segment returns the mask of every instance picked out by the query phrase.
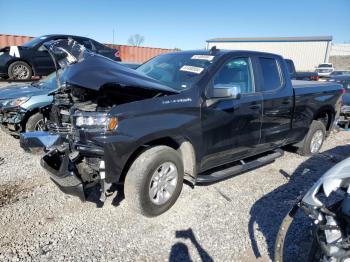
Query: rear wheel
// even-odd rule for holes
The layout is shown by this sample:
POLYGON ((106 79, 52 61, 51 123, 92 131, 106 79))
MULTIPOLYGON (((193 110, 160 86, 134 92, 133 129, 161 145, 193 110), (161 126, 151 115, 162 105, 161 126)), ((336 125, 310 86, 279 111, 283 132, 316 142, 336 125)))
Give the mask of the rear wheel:
POLYGON ((45 124, 43 115, 40 113, 36 113, 34 114, 28 118, 25 128, 25 131, 41 131, 45 130, 45 124))
POLYGON ((10 79, 21 80, 30 80, 32 76, 32 70, 30 66, 25 62, 21 61, 18 61, 11 63, 8 69, 8 75, 10 79))
POLYGON ((176 201, 180 194, 183 183, 184 170, 182 161, 177 151, 167 146, 155 146, 142 153, 134 162, 131 166, 125 178, 125 188, 124 186, 125 197, 130 207, 136 212, 149 217, 160 215, 169 209, 176 201))
POLYGON ((299 147, 297 152, 301 155, 306 156, 312 155, 318 153, 321 148, 324 141, 326 137, 326 130, 325 126, 321 121, 315 120, 314 120, 311 125, 307 134, 301 143, 299 147))

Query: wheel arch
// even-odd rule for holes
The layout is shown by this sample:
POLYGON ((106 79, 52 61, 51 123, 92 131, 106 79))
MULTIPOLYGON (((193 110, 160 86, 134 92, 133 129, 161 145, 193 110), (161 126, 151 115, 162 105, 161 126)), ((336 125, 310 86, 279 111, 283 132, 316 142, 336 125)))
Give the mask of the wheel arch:
POLYGON ((36 76, 36 71, 34 66, 33 63, 31 63, 28 59, 22 58, 18 58, 10 60, 9 60, 7 64, 7 72, 11 64, 13 64, 15 62, 23 62, 27 63, 31 68, 33 77, 35 74, 36 76))
POLYGON ((145 142, 141 145, 137 147, 129 157, 126 162, 121 173, 119 181, 124 182, 127 173, 130 167, 137 157, 150 147, 159 146, 163 145, 172 148, 178 152, 183 162, 184 168, 184 180, 188 181, 193 187, 195 184, 197 174, 196 161, 196 156, 194 147, 192 143, 188 139, 184 138, 175 138, 167 136, 166 137, 162 137, 145 142))
POLYGON ((334 122, 336 113, 333 107, 329 105, 326 105, 322 107, 315 112, 312 120, 319 120, 325 124, 326 130, 327 132, 331 131, 333 122, 334 122))

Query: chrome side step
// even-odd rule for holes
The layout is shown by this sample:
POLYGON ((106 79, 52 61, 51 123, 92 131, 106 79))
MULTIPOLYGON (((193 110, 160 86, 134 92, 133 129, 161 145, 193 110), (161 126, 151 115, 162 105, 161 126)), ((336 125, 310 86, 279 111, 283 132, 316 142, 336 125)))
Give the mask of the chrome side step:
POLYGON ((197 178, 196 183, 211 183, 219 181, 230 177, 249 170, 271 163, 276 159, 283 156, 284 152, 280 149, 275 149, 277 150, 272 151, 254 159, 249 157, 247 160, 243 160, 237 161, 237 164, 228 168, 210 173, 206 172, 207 174, 200 174, 197 178))

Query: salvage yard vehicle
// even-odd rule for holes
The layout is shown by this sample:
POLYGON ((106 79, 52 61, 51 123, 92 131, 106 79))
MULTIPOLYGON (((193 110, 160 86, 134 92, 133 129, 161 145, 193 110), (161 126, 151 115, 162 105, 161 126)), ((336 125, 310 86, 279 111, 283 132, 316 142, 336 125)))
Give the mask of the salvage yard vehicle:
POLYGON ((312 237, 312 241, 307 260, 309 262, 349 262, 350 260, 350 167, 350 158, 347 158, 330 169, 310 188, 304 196, 298 198, 295 204, 282 222, 276 241, 275 250, 275 262, 283 262, 283 256, 284 244, 289 228, 293 221, 300 207, 313 222, 312 237), (334 194, 340 197, 334 197, 334 194))
POLYGON ((7 86, 6 88, 0 89, 0 123, 1 127, 4 131, 13 135, 19 135, 20 132, 29 131, 36 131, 45 129, 44 117, 40 111, 40 108, 50 105, 52 103, 53 97, 49 94, 57 89, 56 73, 54 72, 44 79, 30 83, 14 84, 7 86))
POLYGON ((344 75, 340 75, 332 76, 328 81, 337 83, 342 85, 345 91, 344 95, 342 97, 342 103, 339 120, 338 121, 338 125, 343 128, 348 129, 350 124, 350 74, 342 74, 344 75))
POLYGON ((320 77, 323 77, 328 76, 335 70, 333 66, 333 64, 329 63, 322 63, 324 64, 319 64, 315 71, 316 72, 317 72, 320 77))
POLYGON ((296 71, 295 66, 293 60, 289 59, 285 59, 288 71, 289 71, 291 79, 299 80, 316 81, 319 79, 318 73, 314 72, 306 72, 296 71))
POLYGON ((117 61, 121 61, 119 51, 108 47, 92 39, 85 37, 69 35, 56 35, 46 35, 35 38, 28 42, 20 46, 8 46, 0 49, 0 77, 5 78, 15 79, 30 80, 33 75, 38 76, 45 76, 55 71, 55 67, 51 57, 44 46, 44 43, 50 41, 60 39, 72 39, 83 45, 88 49, 92 51, 117 61))
MULTIPOLYGON (((210 50, 186 51, 160 55, 143 64, 134 70, 121 66, 104 57, 91 53, 83 47, 71 46, 73 53, 66 49, 69 45, 63 41, 51 42, 48 48, 61 66, 66 66, 62 74, 63 83, 54 96, 54 102, 44 113, 50 116, 47 126, 51 134, 60 134, 66 142, 47 148, 48 152, 42 157, 41 164, 48 172, 55 183, 62 191, 86 199, 89 188, 96 186, 100 188, 100 200, 104 201, 114 183, 124 183, 125 197, 130 207, 137 212, 150 217, 160 215, 171 207, 180 195, 184 180, 191 184, 215 182, 239 173, 271 162, 282 154, 281 146, 292 144, 296 146, 300 154, 309 155, 319 151, 340 110, 340 98, 344 90, 337 83, 320 83, 307 81, 291 82, 284 59, 279 55, 249 51, 210 50), (67 54, 67 58, 62 57, 63 52, 67 54)), ((25 134, 22 138, 22 146, 27 144, 25 134)))

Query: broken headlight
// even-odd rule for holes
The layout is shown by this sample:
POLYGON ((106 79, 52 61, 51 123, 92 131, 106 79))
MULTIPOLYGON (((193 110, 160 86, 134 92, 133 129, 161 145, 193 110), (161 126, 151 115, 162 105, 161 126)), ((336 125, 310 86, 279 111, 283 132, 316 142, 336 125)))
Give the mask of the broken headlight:
POLYGON ((29 100, 31 98, 29 97, 21 97, 16 99, 3 101, 2 104, 4 106, 9 106, 13 107, 22 105, 23 104, 29 100))
POLYGON ((103 112, 76 112, 74 115, 74 126, 80 129, 103 129, 109 131, 115 130, 116 129, 118 125, 118 121, 116 117, 112 117, 107 115, 107 113, 103 112))

